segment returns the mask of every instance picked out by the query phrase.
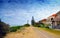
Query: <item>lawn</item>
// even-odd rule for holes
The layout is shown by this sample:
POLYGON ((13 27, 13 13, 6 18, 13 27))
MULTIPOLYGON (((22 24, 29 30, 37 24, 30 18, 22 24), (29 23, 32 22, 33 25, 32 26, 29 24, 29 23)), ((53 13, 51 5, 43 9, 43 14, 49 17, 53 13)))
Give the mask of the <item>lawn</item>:
POLYGON ((56 35, 60 35, 60 30, 51 29, 47 28, 41 28, 39 29, 43 30, 56 34, 56 35))

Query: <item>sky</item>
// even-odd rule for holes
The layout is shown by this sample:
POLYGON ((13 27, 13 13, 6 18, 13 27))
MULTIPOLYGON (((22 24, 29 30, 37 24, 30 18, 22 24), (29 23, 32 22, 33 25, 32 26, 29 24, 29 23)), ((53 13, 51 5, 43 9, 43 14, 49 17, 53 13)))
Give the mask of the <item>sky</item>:
POLYGON ((22 25, 27 23, 27 19, 28 20, 30 25, 31 23, 32 16, 33 16, 36 22, 37 22, 45 18, 46 18, 51 15, 58 12, 59 10, 60 12, 60 0, 0 0, 0 19, 4 22, 11 25, 11 26, 16 25, 22 25))

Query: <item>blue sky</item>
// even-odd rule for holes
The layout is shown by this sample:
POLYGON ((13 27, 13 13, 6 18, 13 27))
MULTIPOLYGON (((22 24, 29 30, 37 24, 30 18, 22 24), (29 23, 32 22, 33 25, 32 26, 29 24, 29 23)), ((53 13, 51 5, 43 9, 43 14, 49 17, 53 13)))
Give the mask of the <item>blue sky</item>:
POLYGON ((0 17, 2 20, 4 22, 11 25, 22 25, 27 23, 27 20, 29 20, 29 25, 30 23, 33 15, 34 17, 36 22, 44 18, 46 18, 52 14, 57 13, 59 10, 60 12, 60 0, 0 0, 0 17))

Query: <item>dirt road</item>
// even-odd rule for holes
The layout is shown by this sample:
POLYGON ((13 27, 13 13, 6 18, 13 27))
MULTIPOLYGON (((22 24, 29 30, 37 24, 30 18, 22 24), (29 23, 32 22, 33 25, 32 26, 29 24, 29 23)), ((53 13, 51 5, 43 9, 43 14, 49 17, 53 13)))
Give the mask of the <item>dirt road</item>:
POLYGON ((12 33, 7 34, 5 38, 60 38, 60 37, 57 36, 53 34, 43 30, 39 30, 38 28, 34 27, 30 26, 32 27, 26 27, 21 31, 19 31, 12 33))

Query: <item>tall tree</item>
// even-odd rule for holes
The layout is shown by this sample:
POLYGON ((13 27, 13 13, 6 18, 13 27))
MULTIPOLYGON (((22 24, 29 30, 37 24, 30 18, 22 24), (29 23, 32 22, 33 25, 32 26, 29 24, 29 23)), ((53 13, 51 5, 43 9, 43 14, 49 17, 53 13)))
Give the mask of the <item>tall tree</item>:
POLYGON ((34 17, 32 15, 31 25, 34 25, 35 23, 34 17))

